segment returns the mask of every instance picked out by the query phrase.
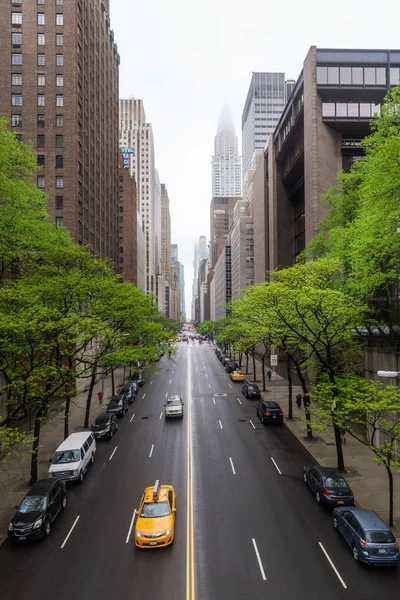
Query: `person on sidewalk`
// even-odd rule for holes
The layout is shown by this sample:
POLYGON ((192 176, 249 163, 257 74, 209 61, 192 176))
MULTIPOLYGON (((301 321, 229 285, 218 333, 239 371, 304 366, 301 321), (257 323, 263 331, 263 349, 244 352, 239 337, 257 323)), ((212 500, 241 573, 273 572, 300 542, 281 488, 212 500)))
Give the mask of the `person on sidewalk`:
POLYGON ((269 369, 267 373, 269 381, 269 382, 271 381, 272 371, 270 370, 269 369))
POLYGON ((301 402, 302 400, 301 393, 298 393, 296 396, 296 403, 299 409, 301 408, 301 402))
POLYGON ((342 445, 346 445, 347 441, 346 436, 346 430, 342 428, 340 432, 341 440, 342 445))
POLYGON ((103 405, 102 404, 103 395, 101 391, 100 390, 97 394, 98 400, 99 405, 103 405))

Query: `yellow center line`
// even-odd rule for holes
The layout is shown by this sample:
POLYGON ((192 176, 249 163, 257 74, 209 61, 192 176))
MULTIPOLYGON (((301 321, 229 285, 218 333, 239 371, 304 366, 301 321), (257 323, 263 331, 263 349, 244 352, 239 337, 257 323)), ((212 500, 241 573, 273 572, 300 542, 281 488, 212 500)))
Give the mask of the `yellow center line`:
POLYGON ((188 412, 187 424, 188 432, 187 469, 187 528, 186 551, 186 600, 195 600, 195 580, 194 557, 194 521, 192 467, 192 430, 191 411, 192 407, 191 384, 191 353, 189 350, 188 357, 187 398, 188 412))

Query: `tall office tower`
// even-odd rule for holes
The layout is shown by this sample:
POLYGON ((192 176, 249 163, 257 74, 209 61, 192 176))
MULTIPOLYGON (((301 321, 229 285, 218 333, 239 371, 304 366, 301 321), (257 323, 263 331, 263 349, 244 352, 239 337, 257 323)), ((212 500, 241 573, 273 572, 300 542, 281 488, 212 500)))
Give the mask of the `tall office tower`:
POLYGON ((199 243, 195 241, 194 248, 193 273, 192 293, 191 316, 192 321, 196 322, 196 308, 197 288, 198 266, 199 247, 199 243))
POLYGON ((65 226, 77 243, 89 245, 94 252, 111 259, 117 267, 119 258, 118 229, 118 178, 119 162, 118 139, 118 96, 119 56, 110 25, 108 5, 97 0, 87 0, 84 4, 78 0, 45 2, 36 0, 0 0, 0 81, 0 113, 10 119, 10 129, 24 142, 31 142, 38 156, 38 164, 42 167, 37 176, 37 185, 48 194, 48 209, 51 219, 59 227, 65 226))
POLYGON ((171 263, 178 262, 178 245, 176 244, 171 244, 171 263))
POLYGON ((142 100, 130 99, 120 99, 120 136, 119 141, 121 147, 131 149, 129 156, 129 168, 137 183, 138 197, 138 206, 143 223, 146 236, 146 293, 151 294, 156 294, 156 262, 155 239, 155 205, 156 183, 153 133, 151 124, 147 122, 142 100))
POLYGON ((241 197, 241 157, 238 156, 238 141, 234 126, 232 115, 226 106, 221 114, 219 121, 217 134, 214 143, 214 155, 212 158, 212 197, 241 197))
POLYGON ((180 310, 182 318, 182 319, 186 319, 185 300, 185 288, 184 269, 184 265, 181 263, 179 263, 180 267, 180 310))
POLYGON ((169 282, 170 280, 171 252, 171 223, 168 192, 166 188, 165 184, 161 184, 161 254, 162 270, 166 281, 169 282))
POLYGON ((233 222, 233 213, 235 204, 239 198, 237 197, 214 197, 211 202, 210 212, 211 252, 211 266, 215 266, 222 251, 225 246, 229 230, 233 222))
POLYGON ((154 208, 154 220, 155 242, 155 266, 157 275, 162 273, 161 248, 161 199, 162 191, 158 173, 155 169, 155 185, 154 208))
POLYGON ((287 101, 287 93, 291 92, 294 86, 293 80, 288 80, 286 85, 284 73, 253 72, 249 89, 242 116, 242 165, 243 187, 244 187, 248 170, 254 169, 254 154, 256 149, 264 149, 270 136, 274 131, 287 101))

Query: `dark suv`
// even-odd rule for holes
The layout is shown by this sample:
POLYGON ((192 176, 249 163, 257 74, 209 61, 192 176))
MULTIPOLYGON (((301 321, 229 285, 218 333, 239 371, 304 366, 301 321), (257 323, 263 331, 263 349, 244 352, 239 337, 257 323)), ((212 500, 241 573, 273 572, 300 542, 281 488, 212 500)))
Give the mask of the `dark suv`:
POLYGON ((261 401, 257 408, 257 414, 259 417, 263 424, 272 423, 283 424, 283 413, 281 408, 277 402, 271 401, 261 401))
POLYGON ((230 361, 226 366, 225 369, 227 373, 230 373, 240 368, 238 363, 234 361, 230 361))
POLYGON ((145 381, 144 377, 142 372, 135 372, 137 373, 133 373, 131 377, 131 381, 134 382, 136 381, 141 388, 144 385, 145 381))
POLYGON ((92 431, 95 437, 99 439, 107 437, 111 440, 118 429, 118 424, 117 415, 103 412, 98 415, 95 420, 91 427, 91 431, 92 431))
POLYGON ((249 384, 245 383, 242 387, 242 391, 246 398, 259 399, 261 398, 261 392, 259 388, 256 384, 249 384))
POLYGON ((67 503, 66 487, 64 482, 55 478, 48 478, 37 482, 26 495, 19 506, 16 506, 17 512, 11 520, 8 527, 8 536, 11 541, 16 542, 21 542, 29 540, 39 539, 50 535, 51 526, 61 509, 65 510, 67 503))
POLYGON ((122 394, 126 395, 129 404, 133 403, 136 397, 137 393, 137 384, 132 382, 129 383, 120 388, 119 393, 122 394))
POLYGON ((119 395, 112 397, 109 402, 106 409, 106 413, 111 413, 121 417, 125 416, 125 415, 128 410, 128 402, 127 397, 123 394, 119 394, 119 395))

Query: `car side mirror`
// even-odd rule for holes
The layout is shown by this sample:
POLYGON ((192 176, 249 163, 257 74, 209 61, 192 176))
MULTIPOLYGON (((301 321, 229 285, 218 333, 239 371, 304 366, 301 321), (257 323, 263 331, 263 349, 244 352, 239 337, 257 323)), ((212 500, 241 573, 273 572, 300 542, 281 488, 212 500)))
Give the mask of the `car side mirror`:
POLYGON ((51 456, 49 459, 49 463, 52 463, 52 459, 51 456))
POLYGON ((136 508, 135 513, 135 515, 139 515, 139 512, 136 508))
POLYGON ((184 406, 184 403, 182 403, 182 406, 184 406))
POLYGON ((178 510, 175 508, 173 508, 172 511, 174 513, 178 510))
POLYGON ((20 506, 19 508, 19 505, 15 505, 15 509, 18 510, 19 510, 20 506))

